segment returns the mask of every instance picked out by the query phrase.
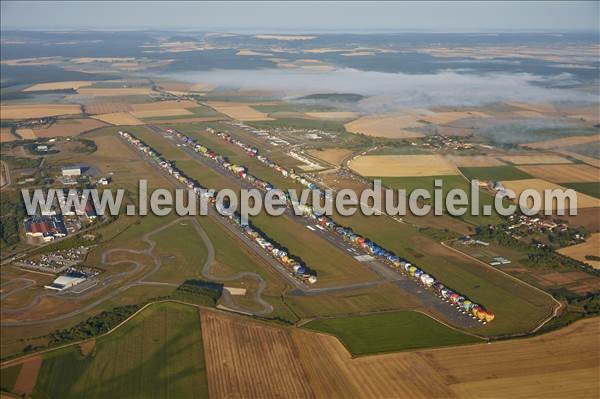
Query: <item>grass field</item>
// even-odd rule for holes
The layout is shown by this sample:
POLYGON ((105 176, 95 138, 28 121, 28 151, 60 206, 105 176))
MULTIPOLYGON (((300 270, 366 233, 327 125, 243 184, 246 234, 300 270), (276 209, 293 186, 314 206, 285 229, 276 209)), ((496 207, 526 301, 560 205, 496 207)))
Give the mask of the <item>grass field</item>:
POLYGON ((251 104, 244 103, 224 102, 211 101, 207 103, 208 106, 223 114, 227 115, 232 118, 244 121, 266 121, 271 120, 268 115, 251 107, 251 104))
MULTIPOLYGON (((413 191, 417 189, 427 189, 433 197, 435 187, 434 182, 438 179, 442 181, 442 198, 445 198, 449 191, 456 188, 464 191, 470 197, 471 186, 462 176, 451 176, 428 176, 406 177, 379 177, 373 179, 380 179, 383 186, 395 189, 405 189, 408 196, 413 191)), ((490 216, 482 216, 483 205, 493 205, 494 201, 493 197, 485 192, 480 191, 479 196, 480 210, 478 216, 471 215, 469 209, 461 218, 468 222, 476 224, 482 224, 495 223, 499 221, 498 215, 494 213, 490 216)), ((426 204, 433 204, 432 199, 420 200, 426 204)), ((445 202, 440 209, 446 210, 445 202)))
POLYGON ((460 171, 470 180, 477 179, 481 181, 495 181, 516 180, 532 178, 532 176, 525 172, 513 166, 507 165, 505 166, 479 167, 459 167, 460 171))
POLYGON ((186 279, 201 278, 201 271, 207 256, 207 250, 206 246, 198 235, 196 230, 192 224, 185 221, 180 223, 172 226, 150 237, 157 244, 154 251, 162 260, 161 268, 146 278, 149 281, 155 281, 177 283, 183 283, 186 279))
POLYGON ((172 303, 162 303, 152 305, 110 335, 98 339, 92 353, 87 356, 82 356, 77 346, 49 353, 44 359, 33 396, 69 398, 81 397, 94 398, 123 397, 208 397, 208 392, 202 338, 200 331, 199 313, 196 308, 172 303))
POLYGON ((579 183, 563 183, 562 185, 568 188, 571 188, 577 191, 582 193, 596 198, 600 198, 600 184, 597 182, 581 182, 579 183))
POLYGON ((450 328, 421 313, 412 311, 400 311, 367 315, 315 320, 303 325, 306 328, 334 335, 344 344, 353 355, 358 356, 414 349, 481 342, 481 340, 450 328))

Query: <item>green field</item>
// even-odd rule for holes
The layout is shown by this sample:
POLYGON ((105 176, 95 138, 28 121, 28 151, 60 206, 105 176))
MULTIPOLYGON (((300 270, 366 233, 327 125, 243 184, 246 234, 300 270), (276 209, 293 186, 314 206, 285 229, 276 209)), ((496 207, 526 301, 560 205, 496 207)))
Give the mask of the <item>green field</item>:
POLYGON ((1 369, 0 374, 0 391, 10 392, 13 390, 15 383, 17 379, 22 366, 23 365, 19 364, 14 366, 8 367, 1 369))
POLYGON ((151 306, 111 334, 98 340, 91 354, 83 356, 77 346, 52 352, 45 356, 34 391, 33 397, 70 398, 149 397, 208 397, 208 388, 201 334, 199 312, 197 308, 173 303, 159 303, 151 306))
POLYGON ((592 196, 596 198, 600 198, 600 184, 597 182, 580 182, 576 183, 561 183, 562 186, 576 190, 578 192, 592 196))
POLYGON ((507 165, 505 166, 481 167, 462 167, 458 169, 470 180, 477 179, 483 181, 496 181, 530 179, 534 177, 520 170, 513 166, 507 165))
MULTIPOLYGON (((417 189, 425 189, 429 191, 433 197, 435 185, 434 184, 437 179, 442 180, 442 198, 443 202, 449 191, 456 188, 461 189, 470 197, 470 184, 462 176, 454 175, 448 176, 428 176, 406 177, 384 177, 372 178, 381 180, 383 186, 395 189, 405 189, 408 196, 413 191, 417 189)), ((479 199, 480 207, 478 216, 470 215, 470 206, 466 213, 459 217, 467 222, 479 225, 484 224, 497 223, 501 221, 498 216, 494 214, 490 216, 482 216, 482 210, 484 205, 494 205, 494 198, 490 195, 479 190, 479 199)), ((432 204, 432 199, 422 200, 425 204, 432 204)), ((444 202, 441 207, 444 211, 447 209, 444 202)))
POLYGON ((409 311, 399 311, 395 312, 327 319, 322 319, 309 322, 304 327, 310 329, 331 334, 339 338, 349 351, 355 356, 359 356, 398 351, 481 342, 483 340, 452 329, 419 312, 409 311))
POLYGON ((187 279, 197 278, 201 277, 201 271, 207 256, 207 248, 190 221, 183 221, 170 227, 151 236, 150 239, 156 242, 156 246, 154 250, 155 255, 159 256, 162 262, 160 269, 148 276, 146 280, 151 281, 155 281, 177 283, 181 283, 187 279))

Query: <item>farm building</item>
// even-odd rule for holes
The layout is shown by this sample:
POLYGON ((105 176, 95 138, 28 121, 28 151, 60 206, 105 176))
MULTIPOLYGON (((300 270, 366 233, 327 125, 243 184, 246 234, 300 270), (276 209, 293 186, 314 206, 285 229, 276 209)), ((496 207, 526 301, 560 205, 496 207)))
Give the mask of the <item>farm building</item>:
POLYGON ((45 288, 58 291, 63 291, 83 282, 87 279, 86 275, 80 272, 72 271, 55 279, 51 284, 45 286, 45 288))
POLYGON ((77 166, 65 166, 63 167, 62 168, 62 176, 80 176, 81 174, 81 167, 77 166))

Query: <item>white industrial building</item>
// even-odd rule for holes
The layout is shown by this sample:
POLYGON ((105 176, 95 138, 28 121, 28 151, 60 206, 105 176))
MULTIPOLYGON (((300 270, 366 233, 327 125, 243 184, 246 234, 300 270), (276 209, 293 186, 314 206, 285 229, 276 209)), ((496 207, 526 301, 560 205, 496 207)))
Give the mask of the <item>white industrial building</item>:
POLYGON ((86 279, 85 275, 81 273, 76 272, 72 272, 67 274, 60 276, 54 280, 51 284, 45 286, 44 288, 59 291, 63 291, 85 281, 86 279))

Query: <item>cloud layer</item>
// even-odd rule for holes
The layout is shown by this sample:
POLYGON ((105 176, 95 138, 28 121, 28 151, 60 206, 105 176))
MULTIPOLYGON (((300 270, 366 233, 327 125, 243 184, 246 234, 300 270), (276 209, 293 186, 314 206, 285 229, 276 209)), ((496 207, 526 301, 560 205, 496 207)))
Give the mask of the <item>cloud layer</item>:
POLYGON ((383 96, 382 102, 368 101, 363 105, 379 109, 384 106, 388 108, 450 106, 474 106, 498 102, 513 101, 535 103, 552 103, 575 102, 589 103, 598 101, 597 97, 591 93, 561 86, 576 83, 570 74, 562 74, 551 77, 544 77, 523 73, 512 74, 504 73, 481 74, 465 72, 447 71, 435 74, 411 74, 362 71, 351 69, 337 69, 330 72, 301 70, 262 69, 258 70, 217 70, 178 74, 177 78, 196 83, 207 83, 212 85, 236 88, 268 90, 283 92, 290 96, 320 92, 336 92, 355 93, 372 96, 383 96))

